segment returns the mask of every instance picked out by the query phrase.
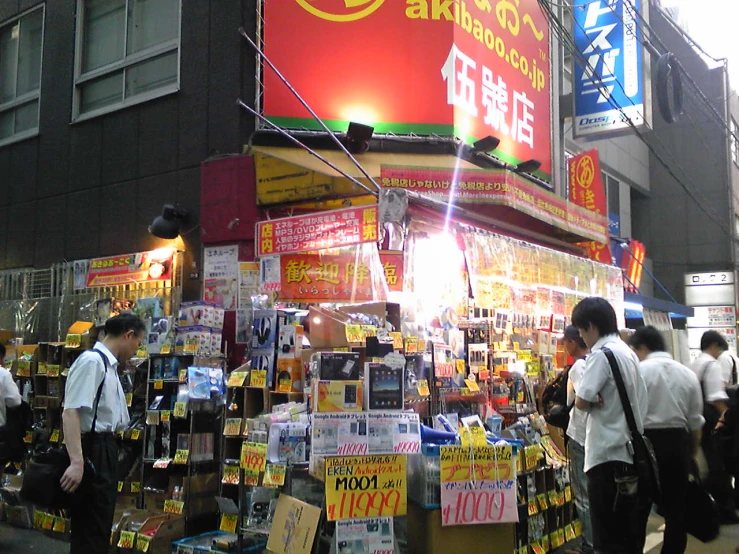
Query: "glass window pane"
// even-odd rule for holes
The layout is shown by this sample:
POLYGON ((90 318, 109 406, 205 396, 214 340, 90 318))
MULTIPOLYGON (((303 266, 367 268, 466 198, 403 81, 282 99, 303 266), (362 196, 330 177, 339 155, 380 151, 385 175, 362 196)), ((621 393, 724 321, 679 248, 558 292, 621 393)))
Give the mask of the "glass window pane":
POLYGON ((132 54, 176 38, 179 34, 179 0, 129 0, 128 23, 128 34, 127 53, 132 54))
POLYGON ((122 101, 123 84, 123 72, 121 71, 108 76, 80 85, 80 112, 85 113, 113 104, 118 103, 122 101))
POLYGON ((0 29, 0 104, 15 99, 16 81, 16 68, 18 48, 18 39, 21 26, 17 23, 14 25, 6 27, 0 29))
POLYGON ((40 85, 42 39, 43 11, 39 9, 21 20, 17 83, 17 97, 39 89, 40 85))
POLYGON ((608 177, 608 185, 607 192, 608 208, 609 212, 616 215, 620 215, 620 185, 619 181, 611 177, 608 177))
POLYGON ((14 110, 9 110, 4 112, 0 112, 0 140, 2 140, 10 137, 13 135, 14 117, 14 110))
POLYGON ((85 0, 84 5, 83 54, 82 72, 84 73, 92 70, 123 59, 124 55, 125 11, 126 0, 85 0))
POLYGON ((38 128, 38 100, 24 105, 16 109, 15 124, 15 132, 16 134, 33 129, 38 128))
POLYGON ((177 51, 169 54, 138 64, 127 69, 126 74, 126 97, 130 97, 173 84, 177 82, 178 56, 177 51))

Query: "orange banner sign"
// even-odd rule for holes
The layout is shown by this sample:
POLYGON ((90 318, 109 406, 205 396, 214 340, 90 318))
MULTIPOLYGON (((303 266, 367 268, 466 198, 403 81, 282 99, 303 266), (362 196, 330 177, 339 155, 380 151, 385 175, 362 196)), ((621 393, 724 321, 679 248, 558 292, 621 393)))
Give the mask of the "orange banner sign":
MULTIPOLYGON (((604 189, 597 150, 593 149, 568 159, 569 171, 569 198, 571 202, 603 217, 607 217, 607 201, 604 189)), ((611 265, 612 259, 610 248, 608 242, 591 241, 583 244, 587 249, 589 259, 611 265)))
POLYGON ((258 257, 336 248, 377 241, 379 236, 378 209, 377 205, 372 205, 277 219, 259 222, 256 228, 257 236, 256 241, 258 257))
POLYGON ((87 279, 87 287, 105 287, 123 285, 151 281, 164 281, 172 279, 172 268, 175 249, 166 248, 161 250, 103 258, 94 259, 90 261, 87 279))

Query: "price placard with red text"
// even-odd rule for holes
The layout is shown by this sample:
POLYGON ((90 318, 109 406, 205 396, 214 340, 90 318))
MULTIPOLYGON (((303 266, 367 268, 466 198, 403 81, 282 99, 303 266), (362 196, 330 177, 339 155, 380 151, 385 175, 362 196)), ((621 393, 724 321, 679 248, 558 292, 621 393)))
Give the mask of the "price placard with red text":
POLYGON ((442 446, 440 453, 442 526, 514 522, 518 522, 518 515, 516 495, 516 478, 512 447, 508 446, 442 446))

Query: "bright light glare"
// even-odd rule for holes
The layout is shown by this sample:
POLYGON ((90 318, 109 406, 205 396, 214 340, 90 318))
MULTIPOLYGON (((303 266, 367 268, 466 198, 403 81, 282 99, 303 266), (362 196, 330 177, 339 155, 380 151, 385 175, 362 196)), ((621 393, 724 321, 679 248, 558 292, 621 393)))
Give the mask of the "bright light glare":
POLYGON ((624 302, 623 307, 624 305, 624 309, 630 311, 643 312, 643 306, 639 304, 632 302, 624 302))
POLYGON ((344 108, 341 113, 342 119, 352 122, 372 126, 377 122, 378 116, 376 111, 370 107, 365 105, 355 105, 344 108))
POLYGON ((167 260, 175 253, 175 248, 165 247, 149 252, 149 262, 162 262, 167 260))

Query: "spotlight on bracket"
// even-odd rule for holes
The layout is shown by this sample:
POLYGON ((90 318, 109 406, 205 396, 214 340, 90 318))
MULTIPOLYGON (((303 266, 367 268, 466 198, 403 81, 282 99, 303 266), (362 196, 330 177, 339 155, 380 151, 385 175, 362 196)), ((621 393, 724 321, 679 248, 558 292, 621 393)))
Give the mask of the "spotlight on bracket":
POLYGON ((494 151, 500 143, 500 139, 496 137, 490 135, 486 137, 477 141, 472 145, 474 150, 478 152, 485 152, 485 153, 494 151))
POLYGON ((346 135, 346 146, 350 153, 355 154, 360 154, 366 152, 369 148, 369 141, 372 137, 374 133, 374 127, 353 122, 350 122, 346 135))
POLYGON ((519 163, 515 168, 516 173, 532 173, 537 170, 541 167, 541 161, 534 159, 530 159, 519 163))
POLYGON ((149 228, 149 232, 156 237, 164 239, 174 239, 179 236, 181 223, 187 218, 188 211, 178 205, 164 204, 161 215, 155 218, 149 228))

